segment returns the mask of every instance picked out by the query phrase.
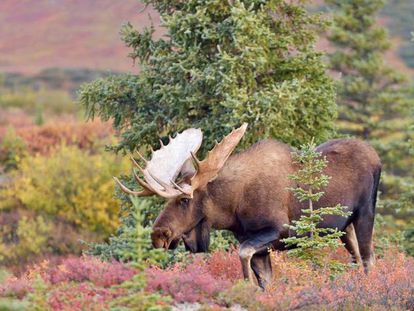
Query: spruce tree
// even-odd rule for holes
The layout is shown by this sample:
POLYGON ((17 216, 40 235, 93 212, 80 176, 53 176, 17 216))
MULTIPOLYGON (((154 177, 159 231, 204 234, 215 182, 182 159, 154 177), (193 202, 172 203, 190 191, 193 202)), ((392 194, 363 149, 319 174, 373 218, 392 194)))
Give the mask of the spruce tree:
POLYGON ((384 54, 391 46, 385 29, 378 24, 377 18, 380 10, 384 4, 384 0, 326 0, 333 8, 333 26, 330 31, 328 38, 335 48, 335 52, 330 55, 331 68, 340 73, 338 94, 339 124, 342 133, 358 137, 371 142, 379 153, 383 164, 382 205, 381 213, 387 215, 389 225, 395 227, 397 223, 408 227, 414 213, 412 197, 401 196, 412 191, 414 171, 414 163, 410 154, 410 138, 414 134, 411 128, 413 115, 411 109, 413 105, 412 96, 408 92, 407 82, 404 76, 386 64, 384 54))
MULTIPOLYGON (((186 1, 146 0, 146 4, 156 9, 160 15, 165 35, 157 40, 154 36, 155 26, 138 31, 130 24, 125 25, 121 31, 123 40, 131 49, 131 58, 139 64, 140 73, 106 77, 83 86, 80 93, 80 102, 86 109, 88 118, 99 117, 104 120, 111 120, 115 129, 120 132, 121 140, 112 150, 125 152, 140 148, 141 153, 149 155, 150 145, 155 149, 160 148, 159 137, 166 143, 169 135, 189 127, 202 128, 204 139, 200 157, 213 146, 214 141, 221 138, 235 127, 247 121, 250 125, 240 147, 245 147, 264 138, 274 138, 295 145, 314 137, 319 141, 327 139, 331 134, 336 113, 335 91, 333 82, 326 72, 321 53, 315 51, 314 46, 318 31, 326 25, 318 15, 310 15, 305 8, 305 1, 292 2, 285 0, 237 0, 233 1, 211 0, 190 0, 186 1)), ((144 220, 148 225, 161 207, 161 200, 152 199, 152 208, 141 212, 149 217, 144 220)), ((126 196, 120 195, 127 210, 131 206, 126 196)), ((131 178, 125 177, 124 181, 127 185, 136 186, 131 178)))
POLYGON ((384 59, 384 53, 391 47, 388 39, 386 30, 382 27, 377 25, 377 14, 384 4, 384 0, 326 0, 334 6, 334 24, 329 35, 329 39, 336 49, 334 53, 330 55, 331 65, 334 70, 340 73, 340 87, 338 93, 338 100, 340 112, 340 118, 344 126, 342 131, 366 139, 377 139, 391 130, 399 130, 393 122, 396 117, 401 118, 401 112, 406 104, 405 80, 404 76, 385 64, 384 59))
POLYGON ((299 168, 297 172, 289 177, 300 185, 296 188, 290 188, 295 197, 298 201, 307 203, 307 208, 302 210, 302 214, 298 220, 293 220, 291 224, 286 226, 292 234, 289 237, 282 240, 288 247, 295 247, 288 252, 292 256, 308 260, 316 266, 323 266, 327 267, 333 272, 344 270, 344 265, 334 260, 330 261, 326 254, 322 251, 327 249, 334 250, 339 246, 338 239, 345 233, 332 228, 322 228, 318 226, 323 220, 324 216, 330 215, 334 215, 346 217, 352 213, 346 211, 347 207, 343 206, 339 204, 332 207, 326 207, 314 208, 314 203, 318 202, 324 194, 324 190, 328 184, 330 177, 322 173, 328 162, 325 157, 322 157, 320 152, 316 152, 316 146, 312 140, 310 143, 301 146, 301 149, 292 153, 292 158, 299 168))
POLYGON ((151 5, 159 12, 166 35, 159 39, 153 39, 154 27, 138 31, 128 24, 122 29, 123 40, 132 50, 130 55, 140 66, 140 73, 106 78, 84 85, 79 98, 91 119, 96 115, 106 120, 113 120, 114 127, 122 132, 122 140, 115 150, 132 150, 139 146, 151 145, 155 148, 159 146, 158 139, 191 126, 201 128, 205 135, 205 148, 211 147, 214 141, 241 123, 249 122, 249 129, 243 143, 248 145, 260 138, 273 137, 295 145, 314 137, 318 140, 326 139, 330 135, 336 113, 334 85, 327 74, 321 56, 314 48, 317 32, 324 24, 318 15, 311 15, 305 10, 304 1, 295 2, 276 0, 245 0, 227 1, 215 0, 163 1, 145 0, 146 4, 151 5))

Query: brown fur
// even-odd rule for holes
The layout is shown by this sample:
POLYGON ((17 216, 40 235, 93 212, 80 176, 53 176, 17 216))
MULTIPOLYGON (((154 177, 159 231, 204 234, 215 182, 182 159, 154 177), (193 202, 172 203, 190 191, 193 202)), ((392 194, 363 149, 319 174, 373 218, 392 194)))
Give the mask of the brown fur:
MULTIPOLYGON (((271 245, 280 250, 284 246, 279 242, 280 238, 287 237, 288 233, 284 225, 299 217, 305 205, 298 202, 287 188, 298 186, 287 177, 298 169, 291 159, 291 147, 274 140, 263 140, 243 152, 230 157, 216 179, 205 186, 195 191, 193 199, 187 200, 180 197, 169 201, 166 207, 156 220, 152 237, 154 246, 159 247, 168 247, 182 237, 191 251, 205 251, 208 246, 208 235, 210 228, 231 230, 242 245, 240 254, 246 279, 251 277, 251 266, 261 286, 269 276, 269 263, 264 250, 271 245)), ((315 207, 343 204, 354 214, 347 218, 336 216, 326 217, 321 225, 345 231, 350 224, 354 226, 359 249, 355 249, 355 239, 349 239, 348 250, 358 256, 360 252, 366 268, 372 261, 372 229, 374 217, 376 195, 381 167, 380 160, 374 149, 364 142, 353 139, 337 139, 323 144, 317 148, 329 161, 324 173, 331 176, 329 184, 325 190, 325 194, 315 207)))

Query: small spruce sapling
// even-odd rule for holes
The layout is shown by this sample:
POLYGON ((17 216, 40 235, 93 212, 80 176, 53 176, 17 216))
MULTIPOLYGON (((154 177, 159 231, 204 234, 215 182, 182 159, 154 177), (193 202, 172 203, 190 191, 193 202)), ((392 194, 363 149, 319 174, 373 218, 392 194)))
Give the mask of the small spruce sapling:
MULTIPOLYGON (((163 260, 168 256, 163 250, 151 248, 151 241, 149 238, 149 233, 151 229, 143 226, 144 218, 142 211, 144 201, 136 197, 129 196, 131 202, 134 207, 136 224, 135 243, 135 251, 131 254, 124 254, 125 257, 134 257, 134 260, 132 264, 139 272, 130 280, 122 284, 121 287, 125 289, 128 294, 117 299, 112 302, 111 307, 116 308, 124 308, 138 310, 169 310, 168 303, 172 300, 168 297, 164 297, 156 293, 147 293, 145 290, 146 282, 145 273, 145 269, 150 265, 163 260)), ((128 248, 124 250, 129 252, 128 248)))
POLYGON ((318 226, 325 215, 349 216, 351 213, 345 211, 346 207, 339 204, 333 207, 323 207, 315 209, 314 205, 324 194, 323 189, 328 185, 330 177, 322 173, 328 162, 320 153, 316 151, 316 146, 312 139, 310 143, 302 146, 300 151, 296 151, 292 153, 293 159, 299 166, 299 170, 293 175, 289 176, 290 179, 296 181, 299 185, 295 188, 288 188, 300 202, 307 202, 308 208, 302 210, 302 214, 299 220, 293 220, 291 225, 286 225, 294 235, 282 240, 290 249, 288 253, 292 256, 310 261, 314 265, 319 267, 326 266, 332 271, 344 270, 344 265, 334 261, 328 262, 324 260, 326 256, 322 250, 327 249, 335 250, 339 245, 338 240, 344 233, 335 228, 322 228, 318 226))

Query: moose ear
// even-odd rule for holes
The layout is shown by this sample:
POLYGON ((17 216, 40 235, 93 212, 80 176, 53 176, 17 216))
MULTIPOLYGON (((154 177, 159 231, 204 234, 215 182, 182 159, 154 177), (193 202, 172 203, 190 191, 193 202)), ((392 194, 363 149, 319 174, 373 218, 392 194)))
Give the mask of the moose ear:
POLYGON ((208 152, 207 157, 203 161, 199 161, 195 156, 194 153, 191 153, 196 166, 197 172, 194 176, 191 181, 191 185, 194 190, 208 183, 215 179, 229 157, 241 139, 244 135, 247 128, 247 123, 244 123, 241 127, 235 129, 229 134, 223 138, 221 142, 216 144, 212 150, 208 152))

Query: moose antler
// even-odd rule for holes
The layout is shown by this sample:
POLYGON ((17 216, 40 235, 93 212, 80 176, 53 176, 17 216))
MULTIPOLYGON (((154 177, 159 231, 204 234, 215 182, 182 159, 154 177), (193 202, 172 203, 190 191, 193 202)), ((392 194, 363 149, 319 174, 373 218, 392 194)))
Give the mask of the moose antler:
POLYGON ((191 187, 185 184, 181 185, 176 184, 175 181, 181 169, 190 156, 192 152, 197 152, 202 142, 202 132, 198 129, 191 128, 186 130, 179 134, 175 138, 171 138, 168 144, 164 146, 161 141, 161 148, 153 153, 150 161, 148 161, 138 152, 139 157, 146 163, 145 169, 140 166, 131 155, 131 159, 135 167, 141 172, 144 177, 145 181, 141 180, 134 171, 135 178, 140 185, 145 189, 140 192, 134 191, 129 189, 125 186, 115 177, 114 178, 124 192, 137 196, 147 196, 157 194, 165 198, 172 198, 184 194, 191 194, 191 187))
POLYGON ((197 172, 191 179, 191 185, 192 189, 196 189, 202 186, 215 179, 218 173, 224 165, 226 161, 233 151, 243 136, 247 128, 247 123, 244 123, 242 126, 234 130, 229 134, 225 137, 224 137, 220 143, 216 143, 213 149, 209 151, 206 158, 202 161, 198 160, 194 152, 191 152, 192 157, 196 166, 197 172))
POLYGON ((145 189, 140 192, 131 190, 124 186, 115 176, 114 178, 124 192, 137 196, 146 196, 157 194, 165 198, 173 198, 183 194, 192 197, 195 190, 205 185, 216 178, 228 158, 243 136, 248 125, 245 122, 242 126, 234 130, 224 138, 221 142, 216 144, 203 161, 198 160, 195 154, 198 150, 202 141, 202 135, 201 130, 192 128, 184 131, 173 139, 170 138, 169 144, 165 146, 161 143, 162 147, 158 151, 153 152, 151 160, 147 161, 142 155, 137 153, 146 164, 145 170, 130 156, 133 163, 144 176, 145 181, 141 180, 134 171, 135 180, 145 189), (176 179, 181 171, 184 175, 192 174, 191 184, 176 182, 176 179), (191 158, 192 158, 195 168, 191 166, 191 158))

